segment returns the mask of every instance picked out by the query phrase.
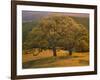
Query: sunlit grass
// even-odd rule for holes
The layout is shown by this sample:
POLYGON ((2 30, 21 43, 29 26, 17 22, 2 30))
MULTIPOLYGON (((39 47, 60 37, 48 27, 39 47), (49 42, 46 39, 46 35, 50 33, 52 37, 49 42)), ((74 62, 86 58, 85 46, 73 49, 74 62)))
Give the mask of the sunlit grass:
POLYGON ((69 67, 78 66, 88 66, 89 64, 89 52, 83 52, 77 53, 79 52, 73 52, 72 56, 69 56, 68 52, 67 51, 59 50, 57 51, 57 55, 58 56, 54 57, 53 54, 51 50, 45 50, 47 51, 42 51, 39 55, 35 56, 34 57, 32 53, 28 54, 23 54, 22 60, 23 64, 23 68, 39 68, 54 67, 66 67, 71 66, 69 67))

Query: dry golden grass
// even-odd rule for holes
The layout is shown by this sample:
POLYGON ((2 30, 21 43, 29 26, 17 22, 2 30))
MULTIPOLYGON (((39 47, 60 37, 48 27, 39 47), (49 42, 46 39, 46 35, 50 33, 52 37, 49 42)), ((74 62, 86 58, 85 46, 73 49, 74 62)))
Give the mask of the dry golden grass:
POLYGON ((39 55, 35 56, 32 55, 34 54, 23 54, 22 59, 23 64, 23 68, 35 68, 50 67, 66 67, 71 66, 69 67, 74 66, 85 66, 89 65, 89 52, 85 52, 79 53, 73 52, 72 56, 69 56, 68 52, 66 52, 62 50, 57 51, 57 57, 54 57, 52 51, 50 50, 45 50, 47 51, 42 51, 39 55))

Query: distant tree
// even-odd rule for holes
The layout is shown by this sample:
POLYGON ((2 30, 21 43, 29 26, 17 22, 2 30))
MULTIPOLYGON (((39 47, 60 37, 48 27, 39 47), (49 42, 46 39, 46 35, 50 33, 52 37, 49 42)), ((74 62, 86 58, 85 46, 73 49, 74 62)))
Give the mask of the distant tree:
POLYGON ((85 49, 87 46, 88 48, 88 32, 86 28, 82 25, 81 24, 77 24, 77 22, 72 18, 68 16, 57 14, 54 14, 47 16, 41 19, 37 26, 38 27, 33 28, 33 29, 30 34, 29 37, 30 37, 28 42, 31 43, 32 48, 33 47, 48 48, 52 49, 53 53, 54 56, 58 56, 57 55, 56 51, 57 47, 63 48, 69 51, 69 55, 72 55, 72 52, 75 48, 77 52, 80 49, 81 50, 86 50, 85 49), (81 49, 80 48, 80 47, 81 45, 81 49))

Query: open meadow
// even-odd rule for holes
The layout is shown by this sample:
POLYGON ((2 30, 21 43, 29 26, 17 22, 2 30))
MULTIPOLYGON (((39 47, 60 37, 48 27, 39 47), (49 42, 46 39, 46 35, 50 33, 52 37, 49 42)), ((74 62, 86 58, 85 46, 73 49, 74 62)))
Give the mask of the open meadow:
POLYGON ((68 67, 83 66, 88 66, 89 64, 89 53, 87 52, 81 52, 83 53, 79 52, 81 53, 73 52, 72 56, 68 56, 70 55, 66 52, 62 50, 58 51, 57 52, 57 56, 55 56, 57 57, 53 56, 53 54, 51 50, 46 50, 44 51, 43 51, 36 56, 35 56, 31 53, 27 54, 23 54, 22 60, 23 64, 23 68, 41 68, 56 67, 68 67))

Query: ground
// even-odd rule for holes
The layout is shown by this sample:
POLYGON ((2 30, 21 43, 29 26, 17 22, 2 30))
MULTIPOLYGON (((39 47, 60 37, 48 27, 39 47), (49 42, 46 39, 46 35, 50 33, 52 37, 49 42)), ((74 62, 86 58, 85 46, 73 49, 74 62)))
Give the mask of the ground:
POLYGON ((57 51, 57 55, 58 56, 54 57, 52 51, 50 50, 44 50, 46 51, 42 51, 39 55, 35 56, 31 53, 27 54, 23 54, 22 56, 23 68, 41 68, 56 67, 66 67, 81 66, 88 66, 89 64, 89 52, 79 52, 81 53, 77 52, 73 52, 72 56, 70 56, 67 54, 69 53, 62 50, 57 51))

